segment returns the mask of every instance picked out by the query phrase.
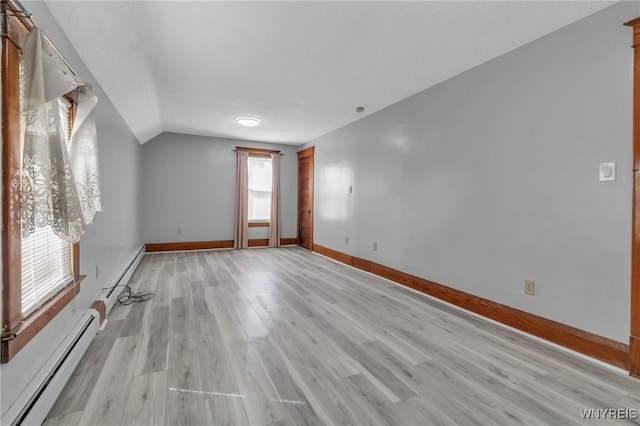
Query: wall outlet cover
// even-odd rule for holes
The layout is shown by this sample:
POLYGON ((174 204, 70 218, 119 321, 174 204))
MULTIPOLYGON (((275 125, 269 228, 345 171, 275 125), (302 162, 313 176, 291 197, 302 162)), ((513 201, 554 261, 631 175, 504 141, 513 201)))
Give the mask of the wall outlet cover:
POLYGON ((530 295, 534 295, 535 293, 535 282, 531 280, 525 280, 524 283, 524 290, 525 294, 530 295))

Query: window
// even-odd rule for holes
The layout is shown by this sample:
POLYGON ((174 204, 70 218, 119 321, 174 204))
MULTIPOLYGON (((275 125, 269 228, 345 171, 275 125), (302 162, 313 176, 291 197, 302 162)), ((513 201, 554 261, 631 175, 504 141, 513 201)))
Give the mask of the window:
POLYGON ((272 182, 272 158, 249 156, 247 164, 248 170, 248 219, 250 222, 263 221, 268 222, 271 216, 272 182))
MULTIPOLYGON (((35 336, 79 293, 82 278, 79 274, 78 244, 72 244, 60 238, 48 227, 35 227, 35 231, 23 239, 21 222, 22 204, 20 189, 23 181, 22 164, 23 155, 20 104, 24 96, 20 82, 21 64, 21 53, 28 35, 34 30, 35 24, 13 0, 3 3, 7 10, 8 37, 2 38, 2 105, 3 209, 2 257, 3 267, 1 363, 8 362, 35 336)), ((67 145, 79 92, 74 91, 53 102, 59 102, 61 133, 66 133, 67 145)))
POLYGON ((261 227, 268 228, 268 238, 267 243, 268 247, 279 247, 280 243, 279 210, 279 203, 280 151, 253 148, 237 147, 236 202, 236 210, 234 240, 234 249, 242 249, 261 244, 255 244, 260 240, 252 240, 250 246, 249 233, 249 228, 261 227))
MULTIPOLYGON (((73 280, 72 255, 72 245, 55 234, 49 226, 36 227, 33 233, 26 237, 22 237, 21 244, 21 310, 23 318, 27 317, 55 295, 73 280)), ((68 146, 71 131, 72 114, 73 110, 72 105, 66 98, 59 98, 57 101, 59 105, 61 128, 68 146)))

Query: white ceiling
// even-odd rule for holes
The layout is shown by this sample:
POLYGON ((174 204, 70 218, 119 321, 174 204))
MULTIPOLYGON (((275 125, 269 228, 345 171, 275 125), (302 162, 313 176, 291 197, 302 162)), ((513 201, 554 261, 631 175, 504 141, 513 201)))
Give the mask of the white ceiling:
POLYGON ((527 1, 422 2, 338 1, 229 1, 138 1, 48 1, 47 5, 80 55, 141 143, 145 143, 162 131, 290 144, 304 143, 397 102, 453 76, 609 6, 614 2, 584 1, 553 2, 527 1), (234 121, 238 116, 253 116, 261 119, 263 124, 254 128, 243 128, 234 121), (363 113, 355 112, 357 105, 366 107, 363 113))

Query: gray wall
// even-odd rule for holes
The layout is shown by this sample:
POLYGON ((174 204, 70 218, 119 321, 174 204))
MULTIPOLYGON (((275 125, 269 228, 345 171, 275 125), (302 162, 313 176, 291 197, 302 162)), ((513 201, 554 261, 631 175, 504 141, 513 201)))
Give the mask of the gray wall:
POLYGON ((95 114, 98 136, 103 212, 97 214, 94 224, 89 225, 80 243, 80 273, 88 275, 82 284, 79 296, 70 304, 13 359, 8 364, 1 365, 1 409, 3 415, 55 350, 60 342, 76 324, 100 293, 102 288, 112 284, 141 245, 139 204, 140 190, 141 147, 120 116, 75 51, 50 13, 46 5, 40 2, 24 2, 26 7, 83 80, 92 84, 99 99, 95 114), (99 278, 95 276, 96 264, 100 268, 99 278))
MULTIPOLYGON (((143 145, 142 152, 142 190, 141 207, 143 216, 142 225, 142 236, 145 243, 231 240, 234 236, 234 226, 236 182, 236 154, 233 150, 238 146, 279 150, 285 154, 281 159, 281 238, 296 237, 297 167, 296 147, 171 133, 163 133, 143 145), (182 235, 177 235, 177 227, 182 229, 182 235)), ((250 238, 267 238, 267 228, 250 228, 250 238)))
POLYGON ((373 261, 619 341, 628 343, 629 327, 632 143, 632 31, 621 24, 640 15, 639 3, 621 3, 560 30, 308 144, 315 145, 315 243, 373 261), (598 163, 615 160, 619 172, 616 182, 599 183, 598 163), (523 279, 536 280, 536 296, 523 294, 523 279), (378 251, 372 251, 372 242, 378 242, 378 251))

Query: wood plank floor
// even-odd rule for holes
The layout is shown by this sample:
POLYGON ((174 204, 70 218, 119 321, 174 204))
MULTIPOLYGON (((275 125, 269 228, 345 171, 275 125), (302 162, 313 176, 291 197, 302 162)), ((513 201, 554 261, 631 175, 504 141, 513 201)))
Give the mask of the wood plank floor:
MULTIPOLYGON (((380 424, 399 425, 510 425, 514 424, 575 425, 588 423, 581 416, 581 409, 630 409, 621 413, 631 418, 640 407, 640 381, 463 313, 409 290, 318 256, 298 247, 288 248, 147 254, 131 280, 133 289, 156 292, 154 298, 144 303, 114 307, 105 330, 97 336, 48 416, 45 425, 282 425, 325 424, 348 425, 380 424)), ((632 418, 621 422, 639 424, 640 420, 632 418)), ((601 419, 588 424, 603 424, 601 419)))

